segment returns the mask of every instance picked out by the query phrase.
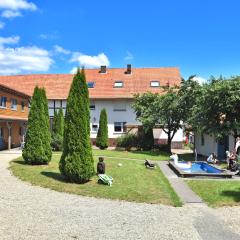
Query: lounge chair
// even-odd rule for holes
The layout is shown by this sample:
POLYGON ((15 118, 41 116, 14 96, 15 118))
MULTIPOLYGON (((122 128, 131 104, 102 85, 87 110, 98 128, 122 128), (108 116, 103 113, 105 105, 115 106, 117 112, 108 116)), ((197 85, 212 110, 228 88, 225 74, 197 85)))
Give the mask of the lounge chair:
POLYGON ((152 169, 155 168, 155 164, 154 163, 150 163, 146 158, 144 165, 145 163, 145 167, 148 168, 152 169))
POLYGON ((99 174, 98 176, 100 181, 104 184, 111 186, 113 181, 113 178, 112 177, 105 174, 99 174))

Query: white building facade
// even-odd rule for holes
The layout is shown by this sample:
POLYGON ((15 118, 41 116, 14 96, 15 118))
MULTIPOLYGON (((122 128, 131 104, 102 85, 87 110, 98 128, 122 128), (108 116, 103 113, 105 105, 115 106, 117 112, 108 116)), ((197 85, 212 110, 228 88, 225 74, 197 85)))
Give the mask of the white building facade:
MULTIPOLYGON (((181 81, 181 77, 179 69, 174 67, 160 68, 132 68, 129 63, 126 68, 119 68, 107 69, 106 66, 101 66, 100 69, 85 69, 86 79, 88 85, 90 101, 91 123, 91 137, 93 144, 96 139, 98 128, 100 113, 103 108, 107 109, 108 121, 108 132, 110 145, 116 145, 116 139, 126 133, 129 125, 133 129, 137 129, 141 123, 136 121, 136 116, 131 106, 132 105, 135 94, 141 94, 148 92, 163 94, 166 86, 173 86, 180 85, 181 81)), ((31 96, 36 85, 45 88, 48 101, 50 119, 54 117, 54 112, 62 108, 65 114, 66 108, 66 100, 68 96, 72 81, 74 76, 71 74, 38 74, 34 75, 0 76, 0 83, 27 94, 31 96)), ((167 135, 160 129, 154 129, 155 143, 163 144, 167 142, 167 135)), ((176 134, 173 140, 173 148, 181 148, 183 140, 183 130, 180 129, 176 134)))
POLYGON ((220 160, 225 159, 226 159, 226 154, 225 156, 226 151, 230 151, 234 150, 235 143, 234 137, 230 135, 225 137, 223 140, 219 141, 216 140, 215 137, 207 134, 203 134, 195 133, 195 148, 198 154, 206 157, 210 155, 211 153, 215 153, 220 160))

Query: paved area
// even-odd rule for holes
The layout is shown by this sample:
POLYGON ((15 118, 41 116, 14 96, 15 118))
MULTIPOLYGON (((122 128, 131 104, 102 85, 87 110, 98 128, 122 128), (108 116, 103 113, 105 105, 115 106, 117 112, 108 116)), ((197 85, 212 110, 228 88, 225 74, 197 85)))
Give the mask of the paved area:
POLYGON ((84 197, 80 196, 57 192, 39 187, 33 186, 27 183, 23 182, 12 176, 8 168, 10 160, 19 156, 19 152, 4 153, 0 153, 0 240, 13 240, 72 239, 146 239, 160 239, 173 240, 183 239, 200 240, 229 239, 240 240, 239 230, 240 214, 240 207, 231 208, 211 209, 202 204, 187 204, 183 207, 177 208, 162 205, 130 203, 121 201, 114 201, 84 197))
POLYGON ((176 174, 169 168, 168 163, 169 162, 162 161, 160 162, 158 162, 158 164, 164 174, 168 179, 175 191, 181 199, 183 203, 202 203, 203 205, 202 199, 192 191, 184 181, 182 178, 178 178, 176 174))

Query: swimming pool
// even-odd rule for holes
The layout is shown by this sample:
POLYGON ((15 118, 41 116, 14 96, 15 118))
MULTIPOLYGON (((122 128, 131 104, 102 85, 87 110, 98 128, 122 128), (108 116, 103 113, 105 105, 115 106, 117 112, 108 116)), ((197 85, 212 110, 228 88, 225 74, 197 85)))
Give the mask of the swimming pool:
POLYGON ((169 165, 179 176, 184 177, 193 177, 195 176, 202 177, 206 176, 211 177, 218 177, 231 178, 232 176, 232 174, 223 170, 219 169, 218 168, 208 164, 209 163, 203 162, 193 162, 189 164, 186 162, 180 162, 177 164, 176 164, 173 162, 169 162, 169 165))

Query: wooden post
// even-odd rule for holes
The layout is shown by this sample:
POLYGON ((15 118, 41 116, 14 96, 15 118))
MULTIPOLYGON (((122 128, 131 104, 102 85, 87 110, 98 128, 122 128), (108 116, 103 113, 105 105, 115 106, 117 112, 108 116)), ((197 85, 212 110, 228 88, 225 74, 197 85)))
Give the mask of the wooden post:
POLYGON ((8 150, 12 149, 11 148, 11 128, 12 122, 7 122, 8 132, 8 150))

